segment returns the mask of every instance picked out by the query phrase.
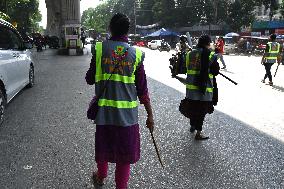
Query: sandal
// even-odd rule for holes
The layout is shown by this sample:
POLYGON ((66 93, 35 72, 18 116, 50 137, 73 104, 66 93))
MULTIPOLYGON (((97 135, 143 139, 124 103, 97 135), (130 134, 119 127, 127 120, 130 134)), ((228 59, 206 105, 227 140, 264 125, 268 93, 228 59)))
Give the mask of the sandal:
POLYGON ((104 183, 104 179, 102 179, 98 177, 98 173, 97 172, 93 172, 93 184, 96 185, 102 186, 106 183, 104 183))
POLYGON ((195 140, 206 140, 210 138, 207 136, 202 135, 204 134, 196 134, 195 136, 195 140))

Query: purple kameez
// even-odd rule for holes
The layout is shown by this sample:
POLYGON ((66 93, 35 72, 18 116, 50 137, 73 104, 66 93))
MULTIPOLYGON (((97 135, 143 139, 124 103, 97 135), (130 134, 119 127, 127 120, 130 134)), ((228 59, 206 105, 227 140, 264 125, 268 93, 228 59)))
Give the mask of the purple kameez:
MULTIPOLYGON (((133 164, 137 162, 140 158, 140 141, 139 124, 128 126, 104 125, 96 125, 95 144, 95 158, 96 162, 103 162, 120 163, 133 164)), ((150 99, 148 93, 147 82, 143 62, 142 62, 135 72, 135 83, 137 91, 137 95, 139 99, 141 104, 146 104, 150 102, 150 99)), ((95 84, 95 77, 96 69, 95 56, 93 56, 91 61, 89 70, 87 71, 85 79, 88 84, 91 85, 95 84)), ((122 41, 127 42, 127 37, 117 37, 115 38, 111 38, 111 40, 116 41, 122 41)))

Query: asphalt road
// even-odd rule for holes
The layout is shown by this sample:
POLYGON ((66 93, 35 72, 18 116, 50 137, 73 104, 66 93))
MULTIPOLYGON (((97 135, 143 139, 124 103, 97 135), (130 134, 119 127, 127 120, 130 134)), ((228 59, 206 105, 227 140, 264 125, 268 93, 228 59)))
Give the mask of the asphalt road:
MULTIPOLYGON (((89 65, 90 55, 78 57, 54 56, 50 50, 35 55, 39 62, 36 66, 36 84, 34 88, 24 90, 10 103, 7 109, 6 119, 0 130, 0 188, 92 188, 91 175, 95 165, 94 156, 95 127, 86 117, 86 111, 88 103, 94 94, 94 87, 89 86, 84 82, 84 77, 89 65)), ((283 141, 254 127, 253 125, 221 111, 217 110, 206 118, 204 127, 205 131, 210 137, 209 141, 196 142, 189 130, 189 121, 178 113, 178 104, 184 96, 183 92, 175 89, 181 87, 177 83, 172 87, 163 83, 150 73, 155 71, 149 66, 152 55, 148 50, 145 55, 149 55, 145 63, 147 71, 149 75, 148 82, 155 114, 156 128, 155 133, 166 168, 162 169, 159 164, 148 131, 145 127, 145 112, 141 106, 139 115, 141 128, 142 155, 141 159, 137 164, 132 166, 129 188, 146 189, 150 188, 157 189, 220 188, 284 188, 284 146, 283 141)), ((103 188, 114 188, 114 166, 110 166, 108 182, 103 188)), ((158 55, 155 51, 155 57, 163 57, 163 53, 158 55)), ((160 67, 159 73, 163 79, 161 71, 166 68, 160 67)))

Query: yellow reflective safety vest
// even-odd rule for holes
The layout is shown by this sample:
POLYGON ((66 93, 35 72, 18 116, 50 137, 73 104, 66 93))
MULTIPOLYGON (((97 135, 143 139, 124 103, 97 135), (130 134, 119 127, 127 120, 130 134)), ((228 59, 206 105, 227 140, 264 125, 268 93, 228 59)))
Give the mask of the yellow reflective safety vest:
POLYGON ((275 63, 277 62, 277 58, 279 54, 280 50, 280 44, 277 42, 268 42, 267 45, 269 47, 269 51, 265 53, 267 53, 267 55, 265 56, 266 62, 267 63, 275 63))
POLYGON ((95 47, 96 53, 96 73, 95 77, 96 95, 101 94, 107 80, 109 79, 105 91, 99 100, 98 104, 99 108, 95 122, 96 124, 101 125, 131 126, 138 123, 138 111, 137 92, 135 82, 135 72, 137 68, 142 62, 145 54, 140 50, 130 46, 125 42, 107 40, 103 42, 97 42, 95 47))
MULTIPOLYGON (((200 90, 198 85, 197 84, 197 80, 200 74, 201 66, 201 57, 202 49, 197 49, 187 53, 186 58, 187 75, 186 84, 186 98, 193 100, 206 101, 212 101, 213 95, 213 75, 209 73, 211 71, 209 70, 208 70, 209 76, 208 74, 209 79, 207 82, 207 86, 205 94, 203 94, 200 90)), ((209 58, 209 69, 214 59, 214 52, 211 52, 209 58)))

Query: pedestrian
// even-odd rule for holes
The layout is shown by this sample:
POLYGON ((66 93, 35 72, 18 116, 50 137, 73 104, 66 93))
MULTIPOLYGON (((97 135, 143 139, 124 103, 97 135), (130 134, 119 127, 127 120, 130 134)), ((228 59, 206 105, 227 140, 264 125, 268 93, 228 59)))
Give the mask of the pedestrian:
POLYGON ((96 49, 91 62, 90 67, 86 74, 86 82, 90 85, 96 84, 96 95, 95 99, 99 97, 97 115, 95 121, 96 125, 95 144, 95 160, 97 164, 97 169, 93 174, 94 184, 103 185, 108 171, 108 163, 116 163, 115 177, 116 189, 126 189, 127 187, 130 174, 130 164, 136 163, 140 157, 140 137, 138 121, 138 111, 137 96, 142 104, 144 104, 147 114, 146 126, 152 131, 154 127, 154 123, 150 99, 148 93, 147 82, 143 62, 145 56, 144 52, 129 45, 127 36, 130 25, 130 20, 125 14, 117 13, 111 19, 109 26, 110 31, 112 35, 110 39, 105 41, 96 43, 96 49))
POLYGON ((190 52, 186 56, 186 60, 187 76, 186 80, 178 77, 174 76, 186 85, 186 98, 181 102, 180 109, 181 113, 190 119, 190 126, 191 124, 190 132, 194 132, 197 131, 195 137, 196 140, 205 140, 209 138, 209 137, 202 134, 203 124, 206 114, 211 114, 214 110, 214 105, 217 105, 217 85, 215 77, 219 72, 219 65, 217 61, 217 57, 214 52, 209 51, 211 39, 208 35, 202 35, 198 41, 197 48, 190 52))
POLYGON ((220 60, 223 66, 222 69, 226 69, 226 65, 223 57, 225 42, 224 38, 223 37, 219 37, 216 44, 215 51, 218 55, 218 57, 220 60))
POLYGON ((176 44, 176 49, 175 47, 176 52, 186 53, 187 52, 192 50, 190 46, 188 45, 187 41, 187 37, 183 35, 179 37, 181 38, 180 39, 179 43, 176 44))
POLYGON ((276 41, 276 36, 275 34, 271 34, 270 37, 270 43, 269 41, 266 45, 265 53, 263 55, 261 62, 264 66, 266 71, 264 78, 261 83, 265 83, 266 78, 269 78, 269 85, 272 86, 273 84, 271 70, 272 65, 277 62, 279 65, 281 61, 280 46, 281 45, 277 42, 276 41))
POLYGON ((81 28, 81 39, 83 47, 83 49, 86 42, 86 34, 83 28, 81 28))
POLYGON ((246 52, 249 56, 251 52, 251 45, 248 39, 246 41, 246 52))

